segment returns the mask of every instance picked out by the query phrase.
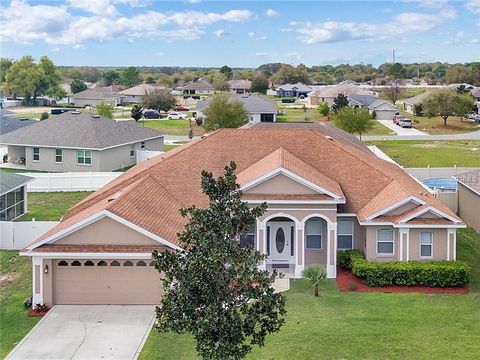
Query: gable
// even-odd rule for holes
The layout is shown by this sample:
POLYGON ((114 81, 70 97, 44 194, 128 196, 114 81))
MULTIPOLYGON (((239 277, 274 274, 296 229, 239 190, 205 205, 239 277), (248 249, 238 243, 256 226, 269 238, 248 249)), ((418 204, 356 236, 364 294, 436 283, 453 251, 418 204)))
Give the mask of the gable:
POLYGON ((382 103, 377 105, 373 107, 376 110, 391 110, 393 111, 398 109, 393 105, 388 103, 389 102, 384 102, 382 103))
POLYGON ((55 241, 55 245, 158 245, 158 242, 108 217, 104 217, 78 230, 65 236, 59 240, 55 241))
POLYGON ((410 211, 418 207, 419 205, 418 203, 412 200, 396 208, 389 211, 382 215, 389 216, 400 215, 408 211, 410 211))
POLYGON ((252 187, 243 192, 246 194, 318 194, 318 192, 282 174, 278 174, 252 187))

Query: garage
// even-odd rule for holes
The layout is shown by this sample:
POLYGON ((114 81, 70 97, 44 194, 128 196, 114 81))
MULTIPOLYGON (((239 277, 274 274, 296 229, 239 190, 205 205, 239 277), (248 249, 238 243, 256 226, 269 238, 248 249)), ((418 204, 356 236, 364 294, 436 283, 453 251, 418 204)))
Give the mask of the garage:
POLYGON ((138 260, 60 260, 53 261, 53 275, 52 279, 53 303, 61 305, 73 304, 159 304, 163 290, 159 274, 150 259, 138 260))
POLYGON ((390 120, 392 121, 396 113, 396 110, 375 110, 377 120, 390 120))

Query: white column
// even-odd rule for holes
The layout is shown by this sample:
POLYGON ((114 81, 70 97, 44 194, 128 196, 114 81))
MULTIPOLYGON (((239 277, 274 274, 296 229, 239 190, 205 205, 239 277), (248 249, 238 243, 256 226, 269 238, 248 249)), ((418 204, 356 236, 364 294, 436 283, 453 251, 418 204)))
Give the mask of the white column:
POLYGON ((448 228, 447 231, 447 255, 446 260, 449 261, 451 260, 451 236, 453 232, 451 231, 455 229, 448 228))
POLYGON ((32 308, 37 304, 44 304, 43 295, 43 258, 37 257, 32 257, 32 308), (37 290, 37 282, 39 286, 37 290))
POLYGON ((409 229, 407 228, 400 228, 399 233, 399 261, 408 261, 409 257, 408 253, 409 249, 408 245, 409 235, 409 229), (406 242, 405 246, 407 251, 407 255, 405 257, 404 254, 404 236, 405 238, 405 242, 406 242))
POLYGON ((409 230, 407 227, 406 232, 406 255, 405 260, 408 261, 409 261, 410 255, 410 247, 409 234, 409 230))
MULTIPOLYGON (((261 221, 257 220, 257 225, 256 236, 257 240, 256 245, 256 250, 261 252, 265 255, 267 255, 266 252, 266 223, 265 223, 261 221), (263 236, 263 246, 264 247, 260 248, 260 230, 262 230, 263 236)), ((259 269, 262 270, 266 270, 266 260, 265 260, 260 264, 259 265, 259 269)))
POLYGON ((336 274, 337 254, 336 255, 337 249, 337 222, 328 222, 327 248, 327 278, 336 278, 336 274), (331 253, 333 247, 333 254, 331 253), (333 255, 333 259, 332 258, 333 255))
POLYGON ((456 260, 456 229, 452 229, 453 231, 453 255, 452 260, 456 260))
POLYGON ((305 240, 305 236, 303 231, 304 229, 303 224, 296 222, 295 224, 294 239, 292 239, 292 243, 294 247, 295 269, 295 278, 301 278, 303 271, 305 268, 305 246, 304 242, 305 240), (301 257, 302 261, 301 265, 298 264, 298 258, 301 257), (299 254, 299 248, 298 244, 301 244, 301 249, 299 254), (298 233, 301 230, 301 235, 299 238, 298 233))

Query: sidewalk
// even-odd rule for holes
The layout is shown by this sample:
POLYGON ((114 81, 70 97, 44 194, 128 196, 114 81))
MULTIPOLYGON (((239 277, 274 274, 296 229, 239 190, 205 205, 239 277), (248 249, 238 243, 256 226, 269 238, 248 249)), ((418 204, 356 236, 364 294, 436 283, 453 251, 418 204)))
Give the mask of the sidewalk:
POLYGON ((397 136, 418 136, 429 135, 424 132, 418 130, 414 128, 403 128, 393 123, 393 121, 387 120, 376 120, 386 127, 390 129, 395 132, 396 132, 397 136))

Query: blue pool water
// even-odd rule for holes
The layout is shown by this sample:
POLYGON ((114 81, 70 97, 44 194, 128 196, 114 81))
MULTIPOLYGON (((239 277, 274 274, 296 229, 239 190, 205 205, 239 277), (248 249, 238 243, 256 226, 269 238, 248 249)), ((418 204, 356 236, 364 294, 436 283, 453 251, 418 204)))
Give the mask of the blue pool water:
POLYGON ((428 178, 430 179, 426 179, 422 180, 422 183, 427 186, 433 189, 437 189, 443 191, 456 191, 457 189, 457 183, 456 179, 450 178, 428 178))

